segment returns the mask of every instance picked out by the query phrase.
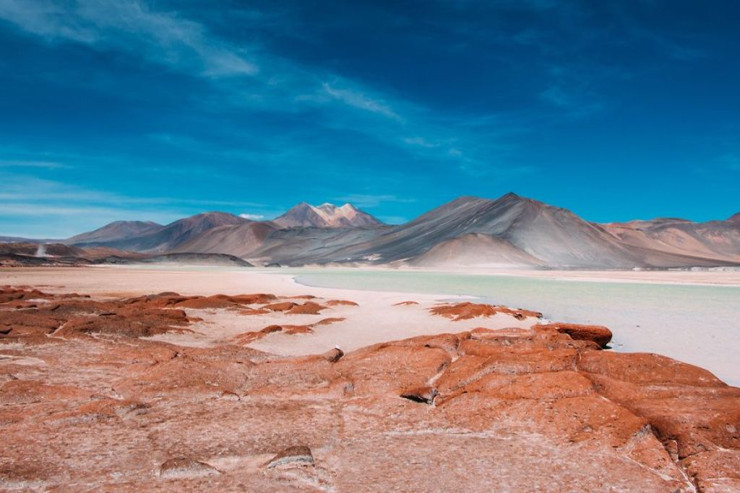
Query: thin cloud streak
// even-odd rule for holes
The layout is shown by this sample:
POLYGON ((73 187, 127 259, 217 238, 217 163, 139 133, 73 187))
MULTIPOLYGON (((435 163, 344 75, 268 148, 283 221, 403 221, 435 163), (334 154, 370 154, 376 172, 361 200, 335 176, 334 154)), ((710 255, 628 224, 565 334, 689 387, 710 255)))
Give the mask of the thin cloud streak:
POLYGON ((53 170, 54 169, 69 169, 73 166, 53 161, 40 161, 18 160, 0 160, 0 168, 36 168, 53 170))
POLYGON ((253 76, 259 72, 259 67, 244 56, 238 48, 210 36, 204 26, 196 22, 181 18, 177 14, 152 10, 144 2, 129 0, 82 0, 62 6, 53 1, 35 0, 31 2, 23 0, 3 0, 0 4, 0 18, 10 21, 22 29, 52 42, 64 41, 117 49, 136 56, 142 53, 147 60, 186 72, 193 72, 204 77, 253 76))
POLYGON ((386 102, 373 99, 360 92, 350 89, 335 87, 328 83, 323 83, 322 87, 325 92, 333 98, 350 106, 373 113, 379 114, 388 118, 403 123, 404 119, 394 111, 386 102))

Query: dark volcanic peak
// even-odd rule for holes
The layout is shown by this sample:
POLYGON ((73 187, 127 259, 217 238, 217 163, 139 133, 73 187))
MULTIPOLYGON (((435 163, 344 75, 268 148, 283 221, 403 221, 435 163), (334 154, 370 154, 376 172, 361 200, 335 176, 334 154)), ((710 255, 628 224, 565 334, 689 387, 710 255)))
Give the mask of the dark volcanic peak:
POLYGON ((273 222, 283 228, 302 227, 333 228, 364 227, 369 227, 383 225, 379 220, 348 203, 338 206, 328 203, 317 206, 313 206, 303 201, 273 221, 273 222))
POLYGON ((740 211, 729 218, 728 219, 727 221, 732 223, 739 224, 740 226, 740 211))

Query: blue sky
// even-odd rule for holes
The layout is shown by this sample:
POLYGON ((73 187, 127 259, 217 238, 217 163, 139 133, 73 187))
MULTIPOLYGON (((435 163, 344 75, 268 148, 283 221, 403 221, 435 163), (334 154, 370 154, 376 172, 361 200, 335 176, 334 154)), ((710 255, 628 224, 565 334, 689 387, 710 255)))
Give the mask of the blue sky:
POLYGON ((300 201, 352 203, 391 223, 403 222, 462 194, 494 198, 511 191, 569 209, 591 221, 675 216, 699 220, 725 218, 740 210, 740 1, 635 0, 575 1, 536 0, 324 1, 0 0, 0 234, 39 237, 69 236, 120 219, 168 221, 212 209, 270 219, 300 201))

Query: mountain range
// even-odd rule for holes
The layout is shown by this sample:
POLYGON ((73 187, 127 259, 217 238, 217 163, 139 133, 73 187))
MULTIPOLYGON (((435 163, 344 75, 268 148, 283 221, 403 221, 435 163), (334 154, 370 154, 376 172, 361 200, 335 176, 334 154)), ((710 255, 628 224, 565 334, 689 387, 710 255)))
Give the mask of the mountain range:
POLYGON ((276 264, 294 266, 315 264, 372 265, 406 265, 422 267, 506 267, 608 269, 740 266, 740 212, 728 219, 698 223, 682 219, 661 219, 601 224, 585 221, 570 211, 510 193, 495 200, 473 197, 461 197, 428 212, 405 224, 391 227, 349 204, 338 207, 328 203, 316 207, 303 202, 272 221, 254 221, 228 213, 211 212, 185 218, 166 225, 137 221, 119 221, 62 241, 68 245, 79 247, 103 247, 154 255, 191 253, 233 255, 258 265, 276 264))

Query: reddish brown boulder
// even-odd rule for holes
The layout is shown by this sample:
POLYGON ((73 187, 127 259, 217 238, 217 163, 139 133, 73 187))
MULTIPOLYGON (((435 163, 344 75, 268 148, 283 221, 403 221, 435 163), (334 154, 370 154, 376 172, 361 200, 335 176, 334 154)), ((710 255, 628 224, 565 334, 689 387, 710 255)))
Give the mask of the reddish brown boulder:
POLYGON ((600 348, 605 348, 612 339, 612 333, 607 327, 594 325, 586 325, 567 323, 562 323, 559 322, 555 323, 534 325, 533 329, 538 330, 542 330, 553 329, 557 331, 568 335, 575 340, 582 340, 591 341, 597 344, 600 348))
POLYGON ((336 347, 327 352, 322 355, 324 359, 325 359, 331 363, 335 363, 344 356, 344 352, 340 349, 336 347))

